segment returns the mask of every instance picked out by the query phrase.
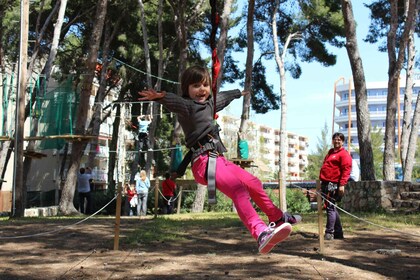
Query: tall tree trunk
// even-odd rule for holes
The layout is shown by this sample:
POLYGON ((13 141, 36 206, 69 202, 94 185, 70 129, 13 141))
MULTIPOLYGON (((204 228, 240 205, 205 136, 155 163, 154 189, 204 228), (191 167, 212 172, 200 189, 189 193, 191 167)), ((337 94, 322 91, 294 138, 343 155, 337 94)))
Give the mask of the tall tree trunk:
MULTIPOLYGON (((173 10, 176 33, 178 42, 179 52, 179 70, 178 81, 181 81, 181 74, 185 71, 187 63, 188 55, 186 27, 185 16, 185 8, 186 2, 185 0, 175 1, 170 0, 169 2, 173 10)), ((179 124, 175 116, 174 122, 173 143, 181 144, 181 139, 182 129, 179 124)), ((177 95, 182 95, 181 89, 181 85, 179 83, 177 90, 177 95)))
MULTIPOLYGON (((110 62, 109 55, 110 50, 110 46, 117 33, 119 30, 120 24, 124 14, 124 9, 121 14, 116 23, 111 22, 111 19, 107 20, 105 24, 104 31, 104 38, 102 46, 102 66, 99 77, 99 87, 96 94, 94 103, 92 111, 93 111, 92 118, 89 125, 89 129, 92 135, 99 136, 100 134, 100 127, 103 122, 107 119, 106 117, 102 118, 103 112, 103 105, 104 101, 110 90, 116 87, 116 84, 113 84, 109 81, 112 81, 112 76, 107 79, 108 67, 110 62)), ((94 161, 96 157, 97 153, 96 149, 99 144, 98 138, 94 138, 90 143, 90 149, 89 153, 88 166, 94 167, 94 161)))
MULTIPOLYGON (((229 26, 229 18, 231 13, 232 1, 233 0, 226 0, 225 2, 224 0, 224 5, 223 12, 220 18, 220 32, 219 39, 217 43, 217 50, 218 58, 221 66, 222 65, 223 66, 226 49, 227 41, 229 26)), ((217 81, 217 90, 219 91, 222 81, 223 77, 224 67, 221 67, 217 81)))
MULTIPOLYGON (((278 42, 277 27, 277 11, 279 7, 279 2, 280 1, 276 0, 273 8, 272 15, 272 20, 271 25, 272 29, 273 43, 276 64, 280 72, 280 104, 281 108, 280 125, 280 132, 279 141, 280 145, 279 150, 279 180, 280 196, 279 200, 281 211, 287 211, 286 192, 286 187, 285 183, 286 179, 286 166, 287 144, 286 120, 287 118, 287 104, 285 83, 286 83, 285 75, 284 62, 280 54, 278 42)), ((285 53, 285 50, 282 51, 285 53)))
MULTIPOLYGON (((416 109, 412 115, 412 101, 414 82, 415 61, 416 53, 414 33, 415 31, 415 24, 410 31, 409 38, 407 44, 407 59, 406 82, 404 100, 404 114, 402 128, 400 154, 403 173, 403 181, 411 181, 413 167, 418 135, 418 128, 420 117, 420 108, 418 109, 420 99, 417 95, 416 109)), ((405 9, 405 15, 408 15, 409 0, 406 0, 405 9)), ((417 15, 420 8, 420 1, 417 1, 415 15, 417 15)))
POLYGON ((359 146, 361 171, 361 180, 375 180, 373 153, 371 142, 371 124, 369 115, 366 84, 362 60, 360 56, 359 51, 356 33, 356 26, 353 14, 352 4, 351 0, 342 0, 341 2, 346 34, 346 47, 352 70, 355 89, 357 125, 359 146))
MULTIPOLYGON (((52 45, 56 43, 55 49, 58 45, 59 37, 55 37, 56 35, 60 36, 61 29, 63 22, 65 9, 66 9, 67 0, 63 1, 56 1, 55 5, 49 14, 43 25, 41 29, 39 29, 40 23, 42 16, 42 11, 46 0, 43 0, 40 5, 40 11, 39 11, 36 25, 35 29, 37 34, 36 33, 36 38, 34 46, 29 63, 27 77, 30 78, 32 74, 35 63, 38 59, 39 51, 40 51, 41 43, 44 39, 44 36, 47 30, 47 28, 55 14, 59 11, 59 13, 56 24, 54 28, 54 34, 53 41, 52 45)), ((54 57, 52 60, 48 57, 48 61, 44 69, 45 72, 45 68, 48 64, 52 64, 55 58, 56 50, 55 50, 54 57)), ((50 58, 53 51, 53 46, 51 46, 50 52, 49 56, 50 58)))
MULTIPOLYGON (((83 80, 76 122, 75 133, 83 136, 87 133, 85 129, 89 108, 89 100, 91 95, 94 76, 97 60, 99 47, 102 35, 102 32, 106 15, 108 0, 98 0, 94 23, 88 56, 85 62, 85 68, 83 72, 83 80)), ((70 164, 65 184, 63 188, 59 208, 60 212, 65 215, 70 215, 78 212, 73 205, 77 174, 79 168, 82 155, 87 143, 86 141, 80 141, 76 142, 73 142, 70 164)))
MULTIPOLYGON (((122 108, 122 106, 128 106, 120 102, 114 105, 116 108, 115 119, 113 123, 112 130, 112 137, 110 141, 109 148, 110 152, 108 164, 108 175, 109 191, 115 192, 116 187, 116 183, 121 179, 113 175, 120 172, 115 172, 115 168, 120 168, 125 171, 125 166, 117 166, 117 160, 121 160, 121 157, 125 156, 125 154, 121 154, 119 150, 119 143, 123 143, 125 146, 125 140, 120 141, 120 138, 124 136, 124 132, 122 132, 123 128, 125 131, 125 124, 123 120, 126 118, 125 111, 128 108, 122 108)), ((120 90, 118 100, 124 100, 124 96, 127 94, 128 87, 125 87, 120 90)), ((124 161, 125 164, 125 157, 124 161)))
MULTIPOLYGON (((411 181, 415 155, 417 146, 418 132, 420 124, 420 94, 417 94, 417 99, 412 121, 410 121, 412 104, 412 92, 414 76, 414 63, 416 51, 415 47, 414 30, 415 25, 413 25, 409 36, 409 40, 407 44, 407 54, 408 58, 407 67, 407 73, 406 90, 407 96, 404 100, 404 126, 406 121, 408 122, 406 134, 410 133, 407 143, 407 150, 405 153, 405 159, 402 158, 403 166, 403 181, 411 181)), ((417 1, 416 5, 416 9, 414 14, 417 15, 420 8, 420 1, 417 1)), ((402 139, 405 139, 405 134, 403 133, 402 139)), ((408 6, 406 3, 406 7, 408 6)))
MULTIPOLYGON (((148 88, 152 88, 151 63, 151 59, 149 47, 149 41, 146 23, 146 17, 144 9, 143 0, 138 0, 139 1, 141 24, 141 28, 143 35, 144 56, 145 56, 146 69, 147 75, 146 74, 148 88)), ((157 112, 158 104, 155 102, 151 102, 148 107, 148 111, 152 118, 149 129, 149 141, 153 149, 154 143, 154 137, 157 125, 157 117, 153 117, 153 112, 157 112)), ((148 176, 150 175, 150 171, 153 159, 153 152, 147 150, 147 159, 145 168, 148 176)), ((133 170, 131 171, 134 173, 136 172, 133 170)))
POLYGON ((14 208, 12 211, 14 217, 23 217, 26 204, 27 191, 26 186, 23 181, 24 170, 23 167, 23 139, 24 133, 25 111, 26 88, 27 82, 26 76, 27 74, 28 34, 29 24, 29 0, 21 0, 21 20, 20 44, 19 67, 19 86, 16 101, 16 106, 17 110, 15 128, 15 147, 14 151, 15 155, 14 190, 13 201, 14 199, 14 208))
MULTIPOLYGON (((60 36, 65 14, 67 4, 67 0, 61 0, 60 3, 58 15, 57 20, 54 27, 54 33, 49 55, 47 62, 44 67, 43 72, 45 74, 45 78, 41 81, 39 91, 34 90, 41 98, 36 102, 42 102, 42 98, 44 94, 43 89, 45 89, 50 77, 53 64, 56 57, 60 36)), ((24 164, 24 169, 25 171, 23 179, 25 186, 31 169, 32 162, 32 158, 28 156, 29 157, 25 157, 24 164)), ((32 135, 36 136, 38 133, 39 118, 31 118, 32 135)), ((27 150, 30 151, 35 151, 35 140, 28 141, 27 150)), ((35 59, 33 56, 31 64, 35 59)), ((58 178, 56 182, 61 182, 58 178)))
POLYGON ((416 21, 416 0, 409 0, 408 10, 401 39, 399 40, 398 51, 398 57, 396 51, 397 47, 396 40, 398 25, 398 0, 391 0, 391 19, 390 28, 387 37, 387 45, 389 66, 388 73, 389 78, 388 83, 387 109, 386 122, 384 155, 383 168, 384 180, 395 180, 395 142, 396 136, 395 129, 395 125, 397 109, 397 101, 399 97, 398 79, 405 59, 405 52, 411 29, 412 29, 416 21))
POLYGON ((254 30, 253 26, 254 20, 255 0, 249 0, 248 4, 247 23, 247 47, 246 68, 246 72, 244 89, 250 92, 250 94, 245 95, 243 99, 241 121, 238 133, 238 138, 237 157, 241 158, 239 146, 239 140, 245 140, 247 131, 250 112, 250 108, 252 89, 252 73, 253 69, 254 47, 254 30))
POLYGON ((204 205, 206 197, 207 186, 199 184, 197 184, 196 196, 195 196, 191 211, 193 213, 199 213, 203 212, 204 205))
POLYGON ((286 192, 286 182, 287 160, 287 151, 288 149, 287 144, 288 142, 286 125, 287 123, 287 98, 286 81, 285 60, 289 44, 295 38, 299 36, 299 33, 289 34, 284 44, 281 56, 280 55, 278 39, 277 24, 277 18, 276 14, 279 7, 279 2, 280 1, 276 0, 275 3, 272 15, 272 23, 271 21, 275 59, 280 75, 280 104, 281 108, 280 127, 280 135, 279 140, 280 144, 279 155, 279 187, 281 188, 280 193, 280 207, 282 211, 287 211, 286 192))
MULTIPOLYGON (((170 0, 169 2, 173 10, 174 14, 174 18, 177 37, 179 50, 179 72, 178 81, 181 81, 181 75, 186 69, 188 57, 188 46, 187 39, 188 25, 192 23, 192 21, 196 19, 200 9, 203 0, 199 1, 192 10, 189 21, 187 21, 185 17, 186 1, 184 0, 176 1, 170 0)), ((174 125, 174 130, 172 138, 173 138, 172 143, 179 144, 181 143, 181 139, 182 129, 178 122, 175 116, 174 125)), ((197 188, 196 198, 199 197, 205 196, 205 188, 197 188)), ((204 200, 202 201, 197 201, 197 208, 199 204, 203 210, 204 205, 204 200)), ((182 95, 181 86, 179 83, 177 95, 182 95)))

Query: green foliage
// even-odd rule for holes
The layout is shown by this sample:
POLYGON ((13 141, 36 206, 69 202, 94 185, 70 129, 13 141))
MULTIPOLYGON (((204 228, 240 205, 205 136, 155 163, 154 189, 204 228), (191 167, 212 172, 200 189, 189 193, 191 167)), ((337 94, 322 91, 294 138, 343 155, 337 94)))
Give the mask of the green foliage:
POLYGON ((316 180, 319 179, 319 173, 323 163, 324 159, 330 148, 330 141, 327 136, 328 136, 328 127, 326 123, 325 124, 323 129, 321 132, 321 138, 318 138, 318 143, 316 149, 317 150, 313 153, 308 155, 308 166, 306 172, 306 179, 312 180, 316 180))
POLYGON ((0 65, 4 65, 6 61, 12 62, 16 62, 19 54, 20 22, 18 19, 20 18, 20 8, 19 1, 13 0, 1 0, 0 3, 0 37, 0 45, 1 49, 4 53, 1 58, 3 60, 0 65))
MULTIPOLYGON (((307 198, 303 192, 298 189, 287 189, 286 196, 288 212, 299 213, 306 213, 310 211, 310 205, 307 198)), ((229 212, 233 210, 233 205, 232 200, 219 191, 216 192, 217 200, 217 205, 209 205, 207 198, 205 201, 204 208, 204 212, 229 212)), ((188 192, 183 195, 182 201, 181 212, 186 213, 190 212, 195 196, 195 192, 188 192)), ((278 204, 278 191, 271 189, 265 189, 265 190, 270 198, 274 203, 274 204, 278 204)), ((255 206, 256 210, 260 211, 257 206, 255 206)))
MULTIPOLYGON (((310 205, 308 200, 305 194, 299 189, 286 189, 286 191, 287 211, 290 213, 306 213, 310 212, 310 205)), ((266 191, 271 200, 276 204, 278 204, 279 198, 278 190, 268 189, 266 189, 266 191)))
POLYGON ((262 63, 260 59, 254 64, 253 71, 252 79, 253 89, 253 93, 251 96, 251 101, 252 109, 258 113, 262 114, 267 112, 271 110, 275 110, 279 109, 279 101, 278 95, 274 94, 273 90, 273 86, 268 84, 265 76, 266 68, 262 63))
POLYGON ((155 144, 154 149, 160 150, 154 153, 154 157, 156 161, 156 164, 159 168, 155 176, 163 176, 165 173, 170 171, 171 154, 173 150, 167 150, 172 147, 171 141, 171 137, 173 130, 172 120, 169 113, 165 110, 163 110, 163 115, 158 117, 158 124, 156 128, 155 135, 155 144))
MULTIPOLYGON (((378 51, 387 52, 387 37, 391 20, 391 2, 387 0, 376 0, 364 5, 370 9, 370 16, 371 22, 369 26, 368 33, 364 41, 374 44, 379 43, 378 51)), ((404 8, 405 4, 398 0, 398 29, 396 33, 397 38, 395 42, 398 46, 402 35, 406 20, 404 8)), ((416 25, 415 32, 420 37, 420 20, 417 15, 417 21, 416 25)))
MULTIPOLYGON (((208 202, 207 198, 205 199, 204 208, 204 212, 227 212, 232 211, 233 204, 231 200, 221 192, 218 189, 216 192, 217 205, 209 205, 208 202)), ((189 213, 192 208, 192 206, 194 202, 195 196, 195 192, 188 192, 183 194, 182 200, 181 211, 183 213, 189 213)))

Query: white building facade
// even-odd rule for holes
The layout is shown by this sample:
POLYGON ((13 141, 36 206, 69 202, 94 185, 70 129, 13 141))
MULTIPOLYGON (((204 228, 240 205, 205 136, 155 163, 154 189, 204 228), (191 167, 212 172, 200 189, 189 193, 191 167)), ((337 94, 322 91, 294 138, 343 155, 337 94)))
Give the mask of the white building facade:
MULTIPOLYGON (((268 180, 274 180, 277 178, 279 169, 280 143, 280 129, 273 128, 269 126, 259 124, 249 121, 245 137, 248 143, 249 151, 249 159, 252 159, 256 168, 264 171, 263 179, 268 180)), ((291 132, 287 132, 287 157, 286 180, 303 180, 305 177, 305 171, 308 164, 308 153, 309 139, 305 136, 298 135, 291 132)), ((218 122, 221 128, 220 136, 228 151, 226 154, 227 159, 238 158, 237 151, 237 134, 240 124, 240 118, 226 115, 220 114, 218 122)))
MULTIPOLYGON (((350 83, 339 85, 335 87, 335 98, 333 123, 339 126, 333 131, 343 133, 346 139, 344 145, 351 153, 356 158, 360 158, 354 150, 358 149, 358 139, 356 115, 355 96, 354 83, 351 81, 350 83)), ((368 107, 372 129, 374 131, 381 130, 384 134, 386 125, 386 115, 388 87, 387 81, 381 82, 370 82, 366 83, 367 91, 367 97, 368 107)), ((399 147, 402 119, 403 121, 404 107, 405 78, 401 78, 399 85, 399 96, 397 113, 396 118, 397 123, 395 145, 399 147)), ((419 75, 417 75, 414 84, 412 100, 412 115, 415 109, 415 103, 420 92, 420 82, 419 75)))

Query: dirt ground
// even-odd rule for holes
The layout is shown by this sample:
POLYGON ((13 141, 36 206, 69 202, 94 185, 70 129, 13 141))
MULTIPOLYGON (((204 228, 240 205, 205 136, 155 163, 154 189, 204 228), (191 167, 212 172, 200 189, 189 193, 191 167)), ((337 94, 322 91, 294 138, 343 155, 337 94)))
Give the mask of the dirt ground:
POLYGON ((157 240, 146 244, 128 245, 124 238, 135 229, 154 222, 152 218, 140 220, 136 218, 125 217, 121 220, 119 250, 113 250, 115 219, 94 219, 75 225, 75 220, 49 220, 31 223, 18 221, 1 224, 0 233, 0 279, 166 279, 420 279, 420 228, 410 229, 417 237, 380 229, 363 229, 354 231, 343 240, 326 241, 324 254, 319 254, 319 241, 316 233, 302 225, 286 240, 266 255, 258 255, 256 243, 242 226, 226 228, 204 228, 200 226, 186 229, 185 240, 174 242, 164 242, 157 240), (24 236, 18 239, 8 239, 9 236, 24 236), (46 236, 39 233, 52 232, 46 236))

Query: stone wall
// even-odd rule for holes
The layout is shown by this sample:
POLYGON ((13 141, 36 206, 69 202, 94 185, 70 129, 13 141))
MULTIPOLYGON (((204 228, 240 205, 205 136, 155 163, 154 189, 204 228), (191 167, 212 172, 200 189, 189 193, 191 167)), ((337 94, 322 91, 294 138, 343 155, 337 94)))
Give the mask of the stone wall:
POLYGON ((408 182, 394 181, 362 181, 358 182, 349 182, 349 183, 345 190, 345 194, 341 202, 342 208, 350 212, 384 210, 393 208, 393 200, 397 199, 401 199, 401 193, 410 191, 412 183, 408 182))

